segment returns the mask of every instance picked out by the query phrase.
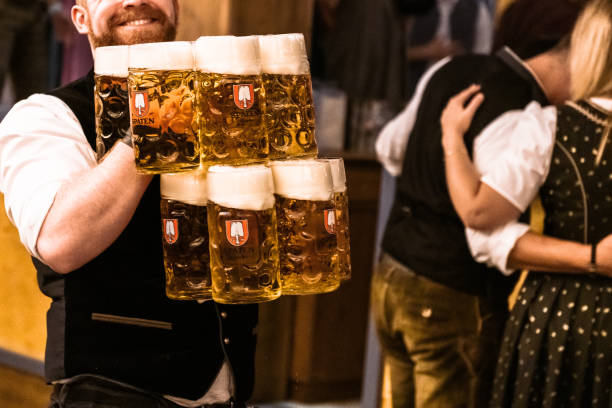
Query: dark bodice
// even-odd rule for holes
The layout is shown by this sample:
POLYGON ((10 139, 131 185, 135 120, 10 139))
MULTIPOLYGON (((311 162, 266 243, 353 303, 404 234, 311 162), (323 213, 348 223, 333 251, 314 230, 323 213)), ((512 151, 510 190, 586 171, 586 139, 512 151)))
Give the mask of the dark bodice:
POLYGON ((543 206, 546 214, 544 228, 545 234, 564 239, 587 243, 597 242, 611 232, 612 220, 612 152, 609 139, 602 145, 608 113, 588 102, 567 103, 558 109, 556 139, 548 176, 540 191, 543 206), (596 158, 603 147, 603 152, 600 162, 596 165, 596 158))

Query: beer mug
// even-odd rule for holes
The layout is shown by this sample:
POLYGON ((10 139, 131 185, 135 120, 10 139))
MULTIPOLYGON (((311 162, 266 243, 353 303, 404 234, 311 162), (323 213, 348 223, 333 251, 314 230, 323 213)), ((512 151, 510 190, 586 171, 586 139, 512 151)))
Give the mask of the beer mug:
POLYGON ((105 47, 97 47, 95 51, 94 74, 94 94, 97 161, 100 161, 116 142, 128 136, 130 131, 130 126, 127 79, 128 73, 128 46, 109 46, 105 47))
POLYGON ((177 172, 198 169, 200 161, 199 156, 200 150, 193 112, 194 96, 194 79, 192 46, 190 42, 163 42, 133 45, 129 46, 129 72, 128 79, 132 137, 137 170, 142 173, 155 173, 177 172))
POLYGON ((263 121, 263 114, 265 106, 264 93, 261 81, 261 66, 259 52, 259 43, 256 37, 211 36, 199 38, 195 43, 195 55, 197 74, 197 121, 201 144, 201 159, 203 164, 245 164, 266 161, 268 157, 268 141, 263 121))
POLYGON ((208 216, 211 268, 213 285, 212 294, 214 300, 221 303, 251 303, 269 301, 277 298, 281 295, 279 278, 279 259, 273 184, 271 170, 263 164, 237 167, 225 166, 214 166, 209 168, 208 179, 208 216))
POLYGON ((208 234, 206 183, 206 171, 201 169, 196 171, 168 174, 163 174, 160 179, 161 195, 162 241, 166 279, 166 295, 173 299, 200 300, 211 299, 211 281, 208 234))
POLYGON ((266 96, 266 111, 264 115, 270 150, 270 159, 282 159, 294 157, 315 157, 318 151, 315 136, 315 121, 311 78, 303 34, 281 34, 259 36, 260 49, 262 64, 262 74, 263 84, 266 96))
POLYGON ((320 159, 329 163, 331 171, 333 184, 335 211, 336 232, 338 247, 338 273, 341 280, 347 280, 351 278, 350 243, 349 223, 348 200, 346 181, 346 174, 343 159, 341 158, 320 159))
POLYGON ((337 289, 340 283, 337 271, 338 265, 338 249, 336 233, 336 224, 333 195, 333 185, 330 166, 328 162, 309 159, 299 160, 275 161, 270 163, 274 177, 281 274, 281 285, 283 294, 313 294, 329 292, 337 289))

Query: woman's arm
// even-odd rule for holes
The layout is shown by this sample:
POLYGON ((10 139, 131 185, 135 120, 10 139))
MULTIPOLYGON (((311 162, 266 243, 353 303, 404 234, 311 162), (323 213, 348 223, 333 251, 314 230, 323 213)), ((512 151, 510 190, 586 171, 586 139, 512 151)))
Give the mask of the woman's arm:
POLYGON ((480 86, 473 85, 450 99, 441 116, 442 142, 444 153, 446 178, 450 196, 456 211, 465 225, 473 229, 486 230, 492 229, 518 217, 521 211, 502 196, 486 184, 481 182, 480 177, 470 158, 465 145, 463 137, 469 128, 474 115, 484 99, 484 95, 480 92, 480 86))

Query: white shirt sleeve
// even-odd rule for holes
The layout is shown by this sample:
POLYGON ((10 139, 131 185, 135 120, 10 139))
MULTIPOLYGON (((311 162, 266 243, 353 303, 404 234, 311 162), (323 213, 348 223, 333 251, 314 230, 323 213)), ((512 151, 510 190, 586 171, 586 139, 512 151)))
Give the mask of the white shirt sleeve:
MULTIPOLYGON (((501 116, 484 129, 474 142, 474 165, 481 176, 481 180, 500 194, 522 212, 526 210, 537 193, 548 173, 555 141, 556 121, 556 108, 552 107, 543 108, 536 102, 532 102, 522 111, 511 111, 501 116)), ((466 228, 466 236, 471 253, 476 260, 496 267, 506 275, 514 272, 507 268, 508 257, 517 240, 529 230, 529 225, 512 221, 492 231, 478 231, 466 228)))
POLYGON ((481 180, 505 198, 523 213, 528 207, 546 178, 549 169, 552 152, 555 141, 556 119, 556 107, 542 107, 536 102, 532 102, 522 111, 513 111, 505 113, 485 128, 481 134, 475 139, 473 149, 474 165, 481 176, 481 180))
POLYGON ((516 221, 512 221, 492 231, 480 231, 469 228, 466 228, 466 238, 473 258, 478 262, 485 263, 491 267, 495 267, 505 275, 511 275, 515 270, 507 268, 508 256, 515 245, 517 240, 531 229, 528 225, 516 221))
POLYGON ((95 153, 87 141, 79 122, 71 110, 60 99, 48 95, 36 94, 16 104, 0 124, 0 190, 5 196, 5 206, 8 217, 18 229, 21 241, 31 255, 40 258, 36 250, 36 245, 39 231, 61 185, 79 172, 96 166, 95 153))
POLYGON ((419 106, 425 89, 431 77, 437 71, 452 58, 446 57, 437 62, 433 65, 423 74, 418 83, 415 92, 406 107, 382 129, 377 138, 375 145, 378 160, 391 175, 396 177, 401 173, 402 169, 405 152, 409 137, 415 122, 419 106))

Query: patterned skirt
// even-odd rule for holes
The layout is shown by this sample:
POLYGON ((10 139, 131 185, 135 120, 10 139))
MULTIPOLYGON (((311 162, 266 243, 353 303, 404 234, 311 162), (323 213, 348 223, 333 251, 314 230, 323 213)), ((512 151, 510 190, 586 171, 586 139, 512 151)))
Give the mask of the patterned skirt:
POLYGON ((558 274, 530 273, 520 292, 506 326, 492 392, 491 408, 510 407, 611 407, 610 391, 612 376, 612 279, 596 276, 582 276, 558 274))

